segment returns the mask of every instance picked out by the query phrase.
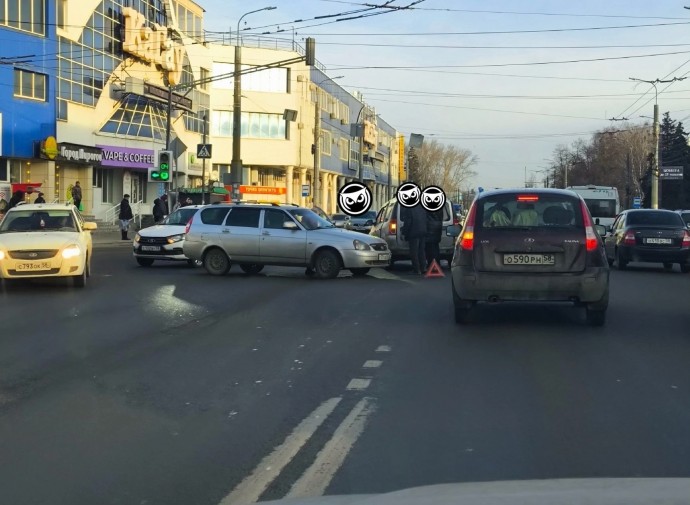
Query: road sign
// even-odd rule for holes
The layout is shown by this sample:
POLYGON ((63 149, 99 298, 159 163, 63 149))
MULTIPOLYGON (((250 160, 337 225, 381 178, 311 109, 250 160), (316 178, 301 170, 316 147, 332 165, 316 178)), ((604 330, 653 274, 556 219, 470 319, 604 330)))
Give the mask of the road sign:
POLYGON ((210 159, 212 156, 212 145, 210 144, 198 144, 197 147, 197 152, 196 157, 200 159, 210 159))
POLYGON ((642 204, 642 199, 639 197, 634 197, 632 206, 634 209, 638 209, 641 208, 642 204))
POLYGON ((659 178, 667 180, 679 179, 683 179, 684 174, 683 170, 683 166, 661 166, 659 169, 659 178))
POLYGON ((306 184, 304 185, 302 185, 302 191, 301 193, 302 197, 306 197, 310 196, 310 185, 306 184))
POLYGON ((425 275, 426 278, 428 278, 445 277, 437 261, 434 259, 431 264, 425 275))

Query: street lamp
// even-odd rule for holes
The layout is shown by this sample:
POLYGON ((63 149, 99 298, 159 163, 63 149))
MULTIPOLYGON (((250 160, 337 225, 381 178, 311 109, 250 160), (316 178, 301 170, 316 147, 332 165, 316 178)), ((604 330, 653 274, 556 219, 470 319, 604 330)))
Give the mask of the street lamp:
POLYGON ((343 78, 345 77, 343 75, 324 79, 315 84, 316 89, 315 90, 316 95, 315 104, 315 117, 314 140, 314 169, 313 192, 313 205, 317 207, 321 207, 319 200, 320 159, 321 153, 320 147, 321 127, 321 112, 319 87, 325 82, 343 78))
MULTIPOLYGON (((243 164, 241 158, 241 54, 241 48, 240 25, 242 19, 251 14, 263 11, 272 10, 276 9, 277 7, 272 6, 250 11, 244 14, 238 19, 236 42, 234 60, 234 89, 233 112, 233 152, 231 166, 233 182, 243 184, 243 164)), ((233 189, 234 194, 233 198, 237 199, 240 197, 234 187, 233 189)))

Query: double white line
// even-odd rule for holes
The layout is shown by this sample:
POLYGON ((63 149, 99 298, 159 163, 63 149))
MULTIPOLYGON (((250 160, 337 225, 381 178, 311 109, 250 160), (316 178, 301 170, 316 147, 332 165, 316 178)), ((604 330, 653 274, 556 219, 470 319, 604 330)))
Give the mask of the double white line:
MULTIPOLYGON (((255 503, 282 471, 294 458, 341 401, 341 396, 325 401, 299 424, 280 446, 276 447, 273 452, 262 460, 250 475, 243 480, 234 490, 221 501, 219 505, 244 505, 255 503)), ((314 462, 294 484, 286 497, 291 498, 319 496, 323 494, 352 447, 363 431, 367 419, 373 409, 370 399, 365 398, 359 401, 336 430, 333 436, 318 454, 314 462)))

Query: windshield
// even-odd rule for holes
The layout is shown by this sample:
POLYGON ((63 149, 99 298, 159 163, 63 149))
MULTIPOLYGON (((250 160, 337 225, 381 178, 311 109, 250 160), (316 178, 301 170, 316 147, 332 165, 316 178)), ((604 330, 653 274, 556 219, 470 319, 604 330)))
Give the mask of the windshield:
POLYGON ((161 224, 166 225, 180 225, 185 226, 198 210, 194 208, 188 209, 183 208, 179 209, 168 216, 161 224))
POLYGON ((614 218, 617 214, 617 207, 615 199, 584 199, 593 218, 614 218))
POLYGON ((304 227, 308 230, 334 228, 334 225, 325 219, 324 219, 311 210, 302 208, 298 208, 289 211, 290 214, 304 227))
POLYGON ((9 212, 0 225, 0 233, 43 231, 78 231, 72 213, 68 210, 42 210, 38 211, 30 210, 9 212))
POLYGON ((651 225, 674 226, 685 226, 684 222, 678 214, 670 212, 658 211, 651 211, 634 212, 630 212, 625 223, 631 225, 651 225))

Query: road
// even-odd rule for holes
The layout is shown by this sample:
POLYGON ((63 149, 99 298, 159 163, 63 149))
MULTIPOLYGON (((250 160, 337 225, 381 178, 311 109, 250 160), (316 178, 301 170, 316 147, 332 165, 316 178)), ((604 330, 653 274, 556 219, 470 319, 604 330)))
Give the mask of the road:
POLYGON ((381 492, 434 483, 567 477, 690 476, 690 313, 688 299, 690 276, 647 266, 624 272, 613 271, 608 324, 603 328, 588 328, 580 310, 558 306, 506 305, 481 307, 466 328, 453 324, 449 279, 414 278, 404 266, 358 279, 346 276, 327 282, 306 278, 301 270, 272 268, 253 278, 234 270, 225 278, 214 278, 182 264, 137 268, 126 247, 98 248, 89 285, 82 290, 44 283, 15 287, 0 296, 0 502, 11 504, 106 504, 225 505, 292 496, 381 492))

